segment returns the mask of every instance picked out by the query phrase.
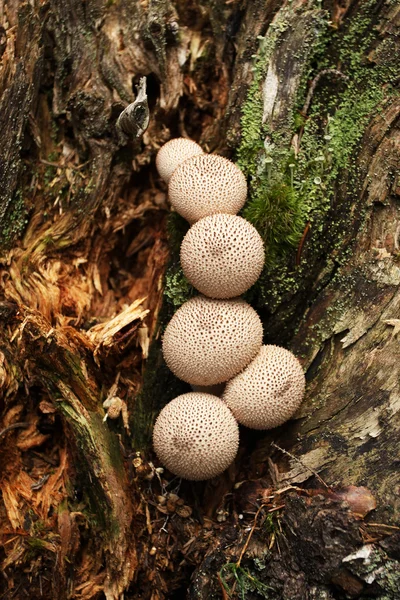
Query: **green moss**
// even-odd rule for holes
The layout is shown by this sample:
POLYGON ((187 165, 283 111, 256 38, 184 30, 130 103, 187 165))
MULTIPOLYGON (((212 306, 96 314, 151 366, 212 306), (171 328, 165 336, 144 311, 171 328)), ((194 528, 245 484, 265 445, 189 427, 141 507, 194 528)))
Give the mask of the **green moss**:
POLYGON ((171 260, 166 272, 164 294, 166 301, 170 306, 172 310, 172 314, 186 301, 194 295, 195 291, 184 275, 179 260, 179 254, 182 241, 189 228, 188 222, 176 212, 172 212, 169 216, 167 226, 168 238, 171 256, 171 260))
POLYGON ((299 242, 299 236, 303 230, 305 218, 299 204, 296 192, 286 181, 272 183, 264 188, 260 187, 255 190, 251 201, 243 212, 243 217, 256 226, 263 235, 267 250, 266 258, 267 264, 276 264, 276 254, 285 251, 289 251, 299 242))
POLYGON ((232 590, 235 586, 238 597, 244 600, 246 597, 248 592, 255 592, 268 599, 270 591, 275 592, 274 588, 263 583, 247 569, 234 563, 226 563, 221 569, 219 573, 219 577, 222 584, 228 594, 232 593, 232 590))
POLYGON ((33 521, 31 529, 31 533, 32 533, 34 537, 30 539, 33 539, 38 535, 42 534, 47 531, 48 527, 45 522, 41 519, 37 519, 36 521, 33 521))
POLYGON ((273 534, 277 531, 279 531, 279 527, 277 522, 277 518, 275 514, 273 513, 268 513, 263 524, 263 528, 265 532, 268 536, 273 534))
POLYGON ((165 282, 164 295, 166 299, 172 306, 175 310, 194 295, 195 291, 193 287, 186 278, 180 265, 173 264, 167 270, 165 278, 165 282))
MULTIPOLYGON (((237 164, 249 178, 249 200, 242 215, 257 227, 266 244, 267 268, 271 268, 298 245, 302 235, 316 196, 323 202, 324 195, 315 179, 319 173, 319 166, 312 162, 317 155, 313 155, 307 164, 300 164, 288 143, 295 132, 305 124, 306 118, 293 108, 290 126, 283 131, 271 131, 267 125, 262 123, 263 111, 263 99, 261 87, 266 75, 270 59, 277 45, 289 26, 288 17, 293 18, 293 13, 282 10, 279 19, 270 27, 265 38, 259 38, 260 42, 259 50, 254 59, 254 77, 242 113, 241 125, 242 131, 242 139, 237 155, 237 164), (306 182, 313 182, 311 186, 306 186, 306 182)), ((312 35, 317 36, 327 28, 323 14, 318 12, 314 18, 312 35)), ((309 67, 305 65, 304 70, 308 75, 309 67)), ((311 55, 315 58, 316 49, 311 55)))
POLYGON ((259 44, 258 52, 253 58, 253 81, 249 88, 246 101, 242 109, 241 126, 241 143, 237 153, 237 164, 247 176, 255 176, 257 172, 259 159, 262 155, 264 147, 264 138, 266 134, 266 128, 262 125, 263 109, 262 84, 267 72, 269 61, 280 35, 286 30, 287 26, 284 17, 285 13, 282 10, 283 14, 282 18, 269 28, 266 37, 258 36, 259 44))
POLYGON ((15 240, 21 237, 28 223, 28 212, 21 191, 17 191, 11 201, 7 211, 4 217, 0 239, 0 249, 9 249, 15 240))
POLYGON ((348 207, 357 198, 360 182, 357 160, 358 149, 367 126, 380 110, 387 98, 399 93, 394 89, 398 57, 388 61, 378 59, 388 54, 388 44, 385 39, 379 47, 377 29, 373 27, 375 1, 369 0, 360 6, 358 14, 347 21, 339 31, 330 26, 328 15, 321 13, 315 17, 315 42, 304 68, 303 75, 289 121, 290 136, 285 125, 281 131, 272 131, 262 122, 263 110, 262 87, 271 57, 287 27, 288 14, 281 10, 281 17, 268 31, 265 38, 259 38, 260 44, 253 66, 254 77, 243 108, 241 121, 242 139, 237 155, 237 163, 247 176, 249 183, 249 199, 242 215, 256 226, 265 241, 267 261, 263 274, 252 292, 252 300, 259 306, 267 306, 272 313, 300 288, 311 266, 305 262, 311 255, 315 260, 332 250, 339 255, 346 226, 344 205, 332 210, 339 184, 345 181, 349 192, 344 201, 348 207), (327 69, 316 85, 307 115, 301 113, 312 79, 327 69), (308 256, 303 260, 299 247, 306 228, 310 230, 307 238, 308 256), (299 152, 295 155, 290 143, 295 135, 300 139, 299 152), (372 48, 376 49, 374 60, 368 61, 372 48), (337 64, 341 64, 341 74, 336 74, 337 64))
POLYGON ((43 540, 39 538, 31 537, 30 537, 26 539, 28 546, 33 550, 37 551, 39 553, 47 549, 47 543, 43 540))

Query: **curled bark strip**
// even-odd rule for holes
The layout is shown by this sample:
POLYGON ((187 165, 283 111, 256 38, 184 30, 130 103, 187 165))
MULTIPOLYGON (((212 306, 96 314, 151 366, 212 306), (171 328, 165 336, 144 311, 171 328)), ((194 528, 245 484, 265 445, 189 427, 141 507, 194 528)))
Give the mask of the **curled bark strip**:
POLYGON ((150 119, 146 88, 146 77, 142 77, 137 88, 137 99, 127 107, 120 115, 117 122, 117 127, 127 135, 133 136, 135 138, 140 138, 146 130, 149 124, 149 117, 150 119))
POLYGON ((19 422, 21 423, 16 423, 12 424, 0 431, 0 438, 2 437, 8 432, 15 429, 22 428, 26 429, 25 428, 29 427, 29 423, 23 422, 19 422))

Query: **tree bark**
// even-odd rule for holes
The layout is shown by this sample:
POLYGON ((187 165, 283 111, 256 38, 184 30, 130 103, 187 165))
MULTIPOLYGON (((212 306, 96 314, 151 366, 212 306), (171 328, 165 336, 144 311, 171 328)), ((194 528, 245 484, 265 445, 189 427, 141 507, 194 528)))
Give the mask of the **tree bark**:
POLYGON ((313 2, 272 0, 160 0, 0 2, 0 232, 0 302, 1 520, 3 575, 2 598, 148 599, 234 597, 284 599, 399 598, 399 550, 400 329, 399 94, 399 5, 392 1, 313 2), (188 388, 167 370, 160 352, 161 331, 176 308, 193 293, 179 268, 179 244, 188 225, 168 208, 166 189, 153 167, 156 150, 168 139, 182 135, 196 140, 207 150, 235 159, 248 178, 249 198, 243 213, 257 227, 265 240, 267 263, 259 282, 246 296, 262 317, 266 342, 287 346, 299 357, 307 373, 307 396, 296 418, 275 431, 256 433, 243 430, 236 463, 216 481, 193 485, 161 472, 149 445, 154 418, 165 403, 188 388), (145 75, 151 122, 141 139, 122 137, 115 125, 120 112, 135 98, 136 86, 145 75), (105 418, 104 400, 122 409, 117 419, 105 418))

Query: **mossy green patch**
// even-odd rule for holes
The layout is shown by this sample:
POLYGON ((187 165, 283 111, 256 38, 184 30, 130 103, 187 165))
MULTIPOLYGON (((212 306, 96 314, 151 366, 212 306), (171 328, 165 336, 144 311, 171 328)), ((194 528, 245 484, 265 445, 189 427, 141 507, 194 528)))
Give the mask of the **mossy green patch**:
POLYGON ((195 290, 185 276, 180 265, 174 264, 168 268, 165 277, 165 282, 164 295, 166 299, 173 307, 176 310, 185 302, 195 294, 195 290))
POLYGON ((0 249, 6 250, 10 248, 15 240, 21 237, 28 223, 28 211, 21 191, 17 191, 12 199, 5 215, 0 238, 0 249))
MULTIPOLYGON (((284 131, 271 131, 267 123, 263 123, 264 102, 262 84, 266 76, 272 55, 282 36, 286 34, 294 17, 292 12, 282 10, 279 18, 271 26, 265 37, 260 38, 259 50, 254 59, 253 71, 254 75, 242 113, 241 125, 242 129, 242 139, 237 154, 237 163, 249 180, 249 200, 242 215, 256 226, 263 237, 266 244, 267 268, 273 267, 282 255, 286 256, 300 241, 313 203, 306 183, 316 178, 318 169, 312 179, 306 177, 305 170, 310 171, 310 162, 300 165, 293 150, 288 143, 298 129, 304 126, 306 118, 297 111, 293 110, 290 120, 284 131)), ((317 36, 326 29, 323 13, 316 13, 312 20, 313 36, 317 36)), ((322 196, 318 180, 312 186, 322 196)), ((305 63, 304 70, 307 74, 310 68, 305 63)), ((316 157, 312 156, 311 161, 316 157)))
POLYGON ((31 550, 37 551, 37 553, 41 553, 41 552, 46 550, 47 549, 47 545, 46 541, 39 538, 33 537, 29 537, 26 541, 28 546, 32 549, 31 550))
POLYGON ((189 228, 188 222, 176 212, 172 212, 169 216, 167 227, 168 237, 171 255, 171 259, 166 272, 165 279, 164 295, 167 303, 170 305, 173 313, 186 301, 192 297, 196 292, 184 275, 180 264, 179 257, 180 247, 184 237, 189 228))
POLYGON ((242 139, 237 154, 237 163, 247 176, 249 183, 249 198, 242 215, 255 225, 265 241, 267 261, 263 274, 252 292, 252 300, 259 306, 265 306, 272 312, 290 295, 296 293, 310 267, 302 257, 301 249, 303 236, 308 232, 308 259, 318 260, 332 250, 339 255, 346 224, 343 220, 346 210, 357 197, 360 185, 357 159, 360 143, 368 125, 390 96, 395 95, 396 60, 388 61, 379 60, 387 51, 387 41, 377 46, 378 30, 373 26, 375 1, 369 0, 361 5, 358 12, 339 31, 332 27, 327 14, 322 13, 316 17, 315 45, 306 63, 288 124, 291 132, 273 130, 263 121, 263 83, 281 37, 285 35, 288 27, 287 14, 283 11, 260 41, 253 68, 254 76, 242 112, 242 139), (345 180, 349 194, 341 199, 343 206, 335 206, 338 187, 345 180), (302 110, 311 86, 313 94, 305 115, 302 110), (372 47, 378 59, 369 61, 372 47), (339 63, 341 71, 336 70, 339 63))
POLYGON ((264 140, 266 129, 262 124, 263 110, 263 96, 261 86, 267 72, 269 61, 280 35, 286 30, 287 26, 285 19, 286 12, 282 12, 282 17, 275 23, 271 25, 265 37, 258 35, 259 45, 258 52, 253 58, 253 80, 249 88, 246 101, 242 109, 241 128, 242 139, 237 155, 237 163, 246 175, 256 175, 258 167, 258 162, 264 148, 264 140))
POLYGON ((247 569, 234 563, 226 563, 221 569, 219 573, 219 577, 222 584, 228 594, 232 593, 232 589, 236 588, 238 597, 244 600, 247 596, 247 592, 256 592, 265 598, 269 598, 268 591, 274 591, 274 588, 263 583, 252 573, 247 569))

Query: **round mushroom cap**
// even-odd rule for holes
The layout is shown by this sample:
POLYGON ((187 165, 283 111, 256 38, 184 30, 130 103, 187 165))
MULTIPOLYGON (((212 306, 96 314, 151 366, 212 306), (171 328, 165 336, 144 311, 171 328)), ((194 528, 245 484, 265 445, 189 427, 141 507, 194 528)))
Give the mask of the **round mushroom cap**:
POLYGON ((203 480, 212 478, 222 473, 233 461, 238 450, 239 438, 238 424, 224 402, 211 394, 190 392, 177 397, 163 408, 156 421, 153 434, 153 442, 155 451, 162 464, 170 471, 180 477, 191 480, 203 480))
POLYGON ((228 382, 222 397, 239 423, 253 429, 271 429, 284 423, 294 414, 299 407, 303 399, 305 391, 305 378, 303 370, 298 360, 289 350, 273 345, 267 345, 262 347, 256 357, 243 372, 228 382))
POLYGON ((226 158, 216 155, 203 154, 194 156, 183 163, 175 170, 170 180, 168 189, 169 199, 176 211, 192 224, 204 217, 217 213, 236 214, 244 205, 247 194, 247 185, 245 177, 239 168, 226 158))
POLYGON ((202 154, 203 152, 202 148, 192 140, 184 138, 175 138, 163 145, 158 152, 156 158, 156 167, 159 174, 166 183, 168 183, 174 171, 181 163, 195 155, 202 154))
POLYGON ((238 374, 256 355, 262 344, 262 324, 255 310, 241 299, 229 300, 216 300, 198 296, 184 303, 174 315, 166 328, 163 339, 163 355, 168 366, 177 377, 193 385, 209 386, 224 382, 238 374))
POLYGON ((183 272, 192 285, 203 294, 212 298, 233 298, 241 295, 255 283, 259 277, 263 268, 265 255, 262 238, 254 227, 247 221, 241 217, 227 214, 216 214, 201 219, 190 228, 182 242, 180 256, 183 272))

